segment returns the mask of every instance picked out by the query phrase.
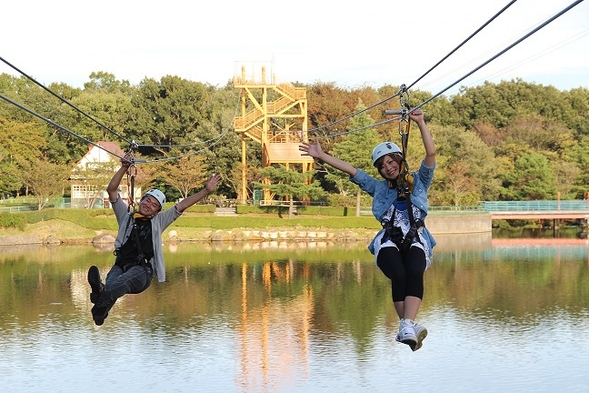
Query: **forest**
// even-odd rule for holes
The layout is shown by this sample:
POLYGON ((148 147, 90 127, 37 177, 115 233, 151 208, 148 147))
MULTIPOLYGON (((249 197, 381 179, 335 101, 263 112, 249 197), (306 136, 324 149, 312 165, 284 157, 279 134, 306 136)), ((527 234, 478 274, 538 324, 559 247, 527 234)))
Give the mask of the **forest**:
MULTIPOLYGON (((241 136, 231 127, 240 101, 240 91, 230 82, 221 87, 168 75, 158 80, 146 78, 135 86, 106 72, 94 72, 81 89, 62 83, 53 83, 43 88, 31 78, 0 74, 0 192, 2 199, 26 195, 46 199, 68 193, 67 180, 92 143, 112 141, 126 151, 131 141, 140 144, 139 155, 151 162, 141 166, 140 186, 164 189, 169 201, 178 199, 203 186, 211 172, 222 173, 223 181, 216 193, 219 198, 236 199, 241 188, 241 136)), ((430 204, 438 206, 473 206, 483 201, 581 199, 589 196, 589 89, 580 87, 566 91, 518 79, 461 88, 456 95, 446 96, 418 90, 411 92, 409 106, 421 105, 437 147, 437 168, 430 194, 430 204)), ((393 98, 400 86, 344 88, 333 82, 318 82, 308 85, 293 82, 294 86, 306 88, 309 138, 318 137, 324 150, 376 175, 370 160, 371 148, 387 139, 400 145, 399 126, 394 122, 379 125, 386 117, 383 111, 399 105, 393 98)), ((274 189, 277 199, 309 199, 337 206, 353 206, 356 202, 356 189, 343 174, 317 163, 310 184, 300 177, 287 176, 280 165, 261 169, 261 145, 249 140, 247 147, 247 188, 250 196, 266 177, 283 186, 274 189)), ((411 170, 417 170, 424 153, 416 125, 409 134, 407 160, 411 170)), ((107 184, 112 167, 92 174, 98 183, 107 184)))

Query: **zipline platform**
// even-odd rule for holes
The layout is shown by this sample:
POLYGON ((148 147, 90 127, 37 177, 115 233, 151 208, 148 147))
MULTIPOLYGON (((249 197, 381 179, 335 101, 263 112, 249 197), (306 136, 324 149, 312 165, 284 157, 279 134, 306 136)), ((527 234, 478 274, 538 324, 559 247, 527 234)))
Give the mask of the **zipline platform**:
POLYGON ((307 155, 303 155, 303 152, 299 150, 299 143, 288 142, 278 143, 272 143, 266 142, 263 147, 270 162, 277 163, 313 163, 313 158, 307 155))

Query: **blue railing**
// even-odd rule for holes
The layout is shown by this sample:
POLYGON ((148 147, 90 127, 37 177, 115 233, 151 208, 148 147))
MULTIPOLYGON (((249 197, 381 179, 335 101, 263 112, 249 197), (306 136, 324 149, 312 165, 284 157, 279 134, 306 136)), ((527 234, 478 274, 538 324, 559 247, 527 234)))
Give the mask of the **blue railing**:
POLYGON ((571 212, 589 212, 589 200, 537 200, 535 201, 487 201, 482 203, 484 211, 492 213, 495 212, 554 212, 558 211, 571 212))

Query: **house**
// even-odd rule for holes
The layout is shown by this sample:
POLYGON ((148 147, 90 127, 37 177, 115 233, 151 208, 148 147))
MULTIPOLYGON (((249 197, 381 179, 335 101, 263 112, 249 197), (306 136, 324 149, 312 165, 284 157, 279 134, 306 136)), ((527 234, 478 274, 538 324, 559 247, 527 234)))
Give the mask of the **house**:
MULTIPOLYGON (((90 145, 88 151, 78 162, 73 170, 70 177, 71 185, 71 208, 109 208, 110 204, 106 191, 106 187, 112 176, 120 167, 120 157, 124 156, 125 152, 115 143, 111 142, 100 141, 96 145, 90 145)), ((122 198, 128 201, 131 179, 128 175, 121 183, 119 190, 122 198)), ((141 187, 134 187, 134 197, 141 195, 141 187)))

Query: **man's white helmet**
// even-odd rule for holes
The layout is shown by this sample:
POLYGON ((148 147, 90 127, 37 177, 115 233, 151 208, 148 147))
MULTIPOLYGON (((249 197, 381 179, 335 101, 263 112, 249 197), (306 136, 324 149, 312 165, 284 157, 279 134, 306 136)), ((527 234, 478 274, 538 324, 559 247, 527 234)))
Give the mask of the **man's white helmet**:
POLYGON ((373 165, 376 165, 376 161, 380 158, 386 155, 393 153, 402 153, 400 148, 395 143, 391 142, 383 142, 376 146, 373 150, 372 155, 372 159, 373 165))
POLYGON ((165 196, 160 190, 156 189, 152 189, 148 191, 147 191, 142 198, 143 199, 148 195, 153 197, 159 202, 160 206, 160 210, 161 210, 166 202, 166 198, 165 196))

